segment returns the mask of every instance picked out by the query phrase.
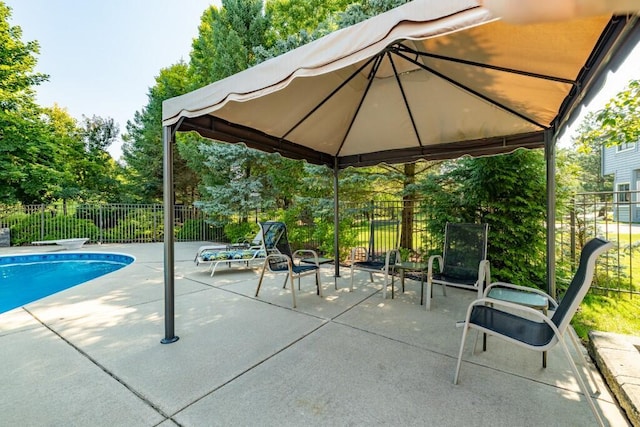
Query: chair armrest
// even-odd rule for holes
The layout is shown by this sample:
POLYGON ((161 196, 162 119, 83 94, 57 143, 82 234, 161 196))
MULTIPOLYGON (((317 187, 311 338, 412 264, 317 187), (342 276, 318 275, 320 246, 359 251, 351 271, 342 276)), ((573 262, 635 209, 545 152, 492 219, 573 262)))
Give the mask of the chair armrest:
MULTIPOLYGON (((484 281, 484 282, 488 287, 491 283, 490 264, 489 260, 482 260, 479 264, 478 280, 481 282, 484 281)), ((479 285, 481 284, 480 282, 479 285)))
POLYGON ((443 271, 443 257, 440 255, 433 255, 429 257, 428 262, 428 267, 427 276, 430 280, 433 274, 433 264, 436 259, 438 262, 440 273, 443 271))
POLYGON ((485 305, 490 305, 497 309, 504 308, 510 309, 509 312, 517 311, 516 312, 526 313, 536 319, 538 319, 552 327, 557 333, 559 333, 556 325, 551 320, 551 316, 548 315, 539 310, 519 304, 502 300, 498 300, 496 299, 483 297, 473 301, 468 307, 467 321, 469 320, 471 312, 474 306, 485 305))
POLYGON ((401 254, 399 250, 400 249, 391 249, 386 253, 385 262, 385 266, 387 269, 392 268, 390 269, 395 269, 395 265, 398 261, 399 259, 401 262, 401 254), (391 255, 396 252, 396 262, 393 264, 390 263, 391 255))
POLYGON ((301 249, 294 252, 293 253, 293 259, 295 259, 297 255, 302 254, 307 254, 311 255, 314 260, 314 265, 319 266, 318 256, 316 251, 307 249, 301 249))
POLYGON ((397 249, 393 249, 389 251, 390 253, 393 251, 397 253, 395 261, 396 264, 401 263, 403 262, 402 255, 402 254, 399 248, 397 249))
POLYGON ((493 287, 500 287, 512 289, 519 291, 538 294, 548 299, 550 305, 552 305, 551 309, 557 308, 558 304, 556 300, 546 293, 536 288, 521 286, 506 282, 495 282, 486 287, 484 292, 484 296, 486 299, 488 294, 493 287))

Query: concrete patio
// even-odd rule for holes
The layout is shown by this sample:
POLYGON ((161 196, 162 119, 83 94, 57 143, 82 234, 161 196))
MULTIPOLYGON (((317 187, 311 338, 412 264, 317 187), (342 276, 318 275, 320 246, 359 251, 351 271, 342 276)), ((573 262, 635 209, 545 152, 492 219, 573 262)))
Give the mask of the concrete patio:
MULTIPOLYGON (((270 274, 264 282, 258 299, 254 295, 260 270, 219 269, 213 278, 192 260, 200 242, 176 243, 176 343, 162 346, 164 327, 163 244, 87 245, 81 251, 121 252, 133 255, 138 259, 126 268, 0 315, 0 372, 3 378, 0 424, 29 426, 50 425, 112 426, 307 425, 490 425, 494 426, 539 425, 585 426, 597 424, 560 348, 550 350, 548 368, 542 369, 540 355, 489 337, 487 351, 471 354, 474 338, 468 340, 458 386, 452 383, 462 330, 455 326, 476 294, 450 287, 445 298, 436 286, 431 312, 419 305, 419 284, 408 280, 405 294, 396 291, 396 299, 382 299, 380 277, 372 285, 366 273, 357 273, 355 292, 349 292, 349 271, 344 268, 334 290, 333 265, 322 266, 323 298, 316 296, 312 277, 303 278, 296 309, 292 309, 290 291, 281 287, 285 276, 270 274)), ((603 416, 612 427, 629 424, 596 371, 602 392, 596 402, 603 416)), ((60 250, 55 248, 0 248, 0 254, 60 250)))

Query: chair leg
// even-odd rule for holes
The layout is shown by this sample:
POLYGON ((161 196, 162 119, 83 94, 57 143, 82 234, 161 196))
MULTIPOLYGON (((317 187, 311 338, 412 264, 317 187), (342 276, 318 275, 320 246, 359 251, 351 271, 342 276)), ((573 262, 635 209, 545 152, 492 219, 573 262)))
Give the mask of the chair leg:
POLYGON ((258 295, 263 279, 266 268, 266 262, 263 266, 259 280, 255 295, 255 297, 258 297, 258 295))
POLYGON ((587 371, 594 387, 593 392, 595 394, 600 394, 601 392, 598 384, 593 374, 592 369, 590 369, 586 358, 582 351, 581 351, 578 339, 572 327, 568 327, 567 331, 573 343, 574 348, 579 355, 582 364, 587 371))
MULTIPOLYGON (((383 282, 383 299, 386 299, 386 295, 388 283, 388 271, 384 271, 383 282)), ((394 296, 393 293, 393 286, 392 288, 392 300, 394 296)), ((370 273, 371 275, 371 277, 373 277, 372 273, 370 273)))
POLYGON ((296 307, 295 288, 293 272, 290 269, 289 276, 291 285, 291 289, 293 302, 293 308, 297 308, 296 307))
MULTIPOLYGON (((385 275, 383 282, 382 292, 382 296, 383 300, 386 300, 387 292, 387 279, 385 275)), ((372 282, 373 282, 373 273, 370 272, 369 274, 372 282)))
POLYGON ((319 269, 316 269, 316 275, 315 273, 316 278, 317 294, 318 296, 322 297, 322 288, 320 284, 320 274, 319 269))
POLYGON ((353 263, 350 270, 351 272, 350 288, 350 292, 353 292, 354 274, 354 272, 353 263))
POLYGON ((458 358, 453 384, 458 384, 459 371, 460 371, 461 364, 464 347, 468 331, 470 329, 468 325, 468 319, 466 319, 464 327, 461 342, 458 358))
POLYGON ((425 309, 429 312, 431 308, 432 290, 432 284, 431 280, 427 280, 427 290, 425 294, 425 309))
POLYGON ((584 381, 577 368, 562 336, 558 336, 559 342, 570 364, 572 370, 579 384, 581 390, 584 395, 594 415, 600 426, 605 426, 604 422, 599 413, 591 395, 588 390, 584 381))
POLYGON ((215 273, 215 271, 219 263, 217 262, 213 262, 211 265, 211 272, 210 277, 213 277, 215 273))

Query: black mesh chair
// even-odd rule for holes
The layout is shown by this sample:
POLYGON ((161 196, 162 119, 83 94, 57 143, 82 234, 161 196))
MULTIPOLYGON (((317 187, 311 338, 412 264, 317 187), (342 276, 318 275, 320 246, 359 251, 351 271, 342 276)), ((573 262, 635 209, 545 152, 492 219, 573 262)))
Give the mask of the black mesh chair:
POLYGON ((300 278, 306 275, 315 274, 316 280, 317 294, 322 297, 322 289, 320 283, 318 254, 312 250, 298 250, 292 253, 288 239, 286 225, 281 222, 265 222, 259 224, 266 241, 269 235, 278 236, 277 240, 273 242, 274 251, 267 255, 260 277, 255 296, 258 297, 259 292, 264 276, 266 269, 273 273, 287 273, 283 287, 286 287, 287 280, 290 279, 293 302, 294 309, 296 305, 294 278, 298 278, 299 290, 300 288, 300 278), (296 260, 305 255, 305 264, 296 264, 296 260))
POLYGON ((447 223, 445 229, 445 241, 442 255, 434 255, 429 258, 426 283, 427 287, 426 298, 426 309, 430 311, 433 284, 440 284, 444 295, 446 296, 446 286, 452 286, 470 289, 477 289, 478 297, 482 296, 483 288, 486 283, 490 283, 490 270, 487 258, 487 246, 488 224, 460 223, 447 223), (434 261, 438 261, 439 271, 434 271, 434 261))
MULTIPOLYGON (((510 302, 486 297, 478 299, 471 303, 467 311, 454 380, 454 384, 458 383, 459 374, 466 337, 469 330, 473 329, 532 350, 543 352, 560 343, 582 390, 597 420, 603 425, 601 418, 565 343, 564 337, 571 320, 591 285, 598 256, 613 246, 610 242, 596 238, 589 241, 582 250, 579 266, 564 296, 558 305, 548 294, 547 297, 555 309, 551 317, 533 308, 510 302)), ((583 353, 577 348, 576 339, 572 339, 579 355, 583 353)), ((514 290, 523 291, 523 287, 513 285, 514 290)), ((501 283, 501 287, 509 284, 501 283)))
POLYGON ((394 273, 394 268, 396 261, 400 261, 400 254, 398 250, 399 242, 399 221, 395 220, 372 220, 370 224, 369 242, 367 247, 356 247, 351 249, 350 264, 350 271, 351 275, 350 290, 353 291, 354 275, 355 270, 369 271, 370 281, 373 282, 373 273, 380 273, 384 275, 383 294, 385 300, 389 275, 394 273))

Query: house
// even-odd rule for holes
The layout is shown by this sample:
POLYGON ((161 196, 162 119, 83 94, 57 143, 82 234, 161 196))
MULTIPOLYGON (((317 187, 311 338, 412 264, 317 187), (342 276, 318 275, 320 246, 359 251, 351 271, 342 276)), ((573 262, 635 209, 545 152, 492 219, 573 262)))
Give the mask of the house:
POLYGON ((614 220, 622 222, 640 222, 640 150, 637 143, 626 143, 621 145, 604 148, 602 158, 602 175, 614 174, 614 220))

